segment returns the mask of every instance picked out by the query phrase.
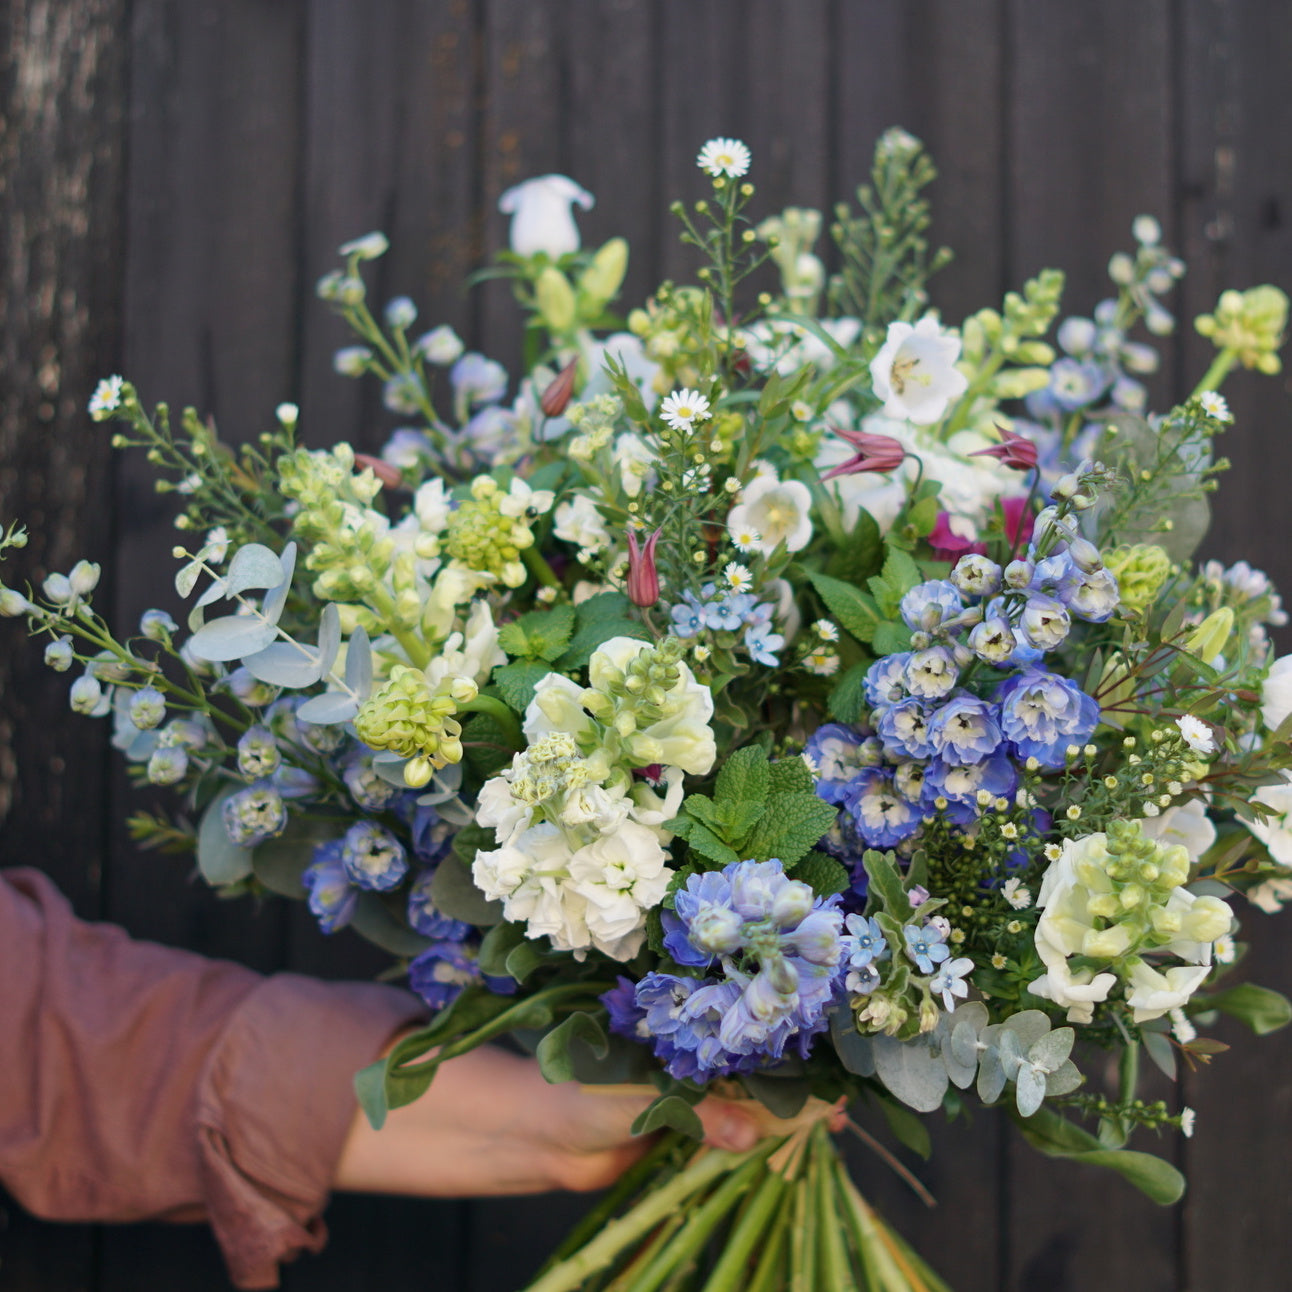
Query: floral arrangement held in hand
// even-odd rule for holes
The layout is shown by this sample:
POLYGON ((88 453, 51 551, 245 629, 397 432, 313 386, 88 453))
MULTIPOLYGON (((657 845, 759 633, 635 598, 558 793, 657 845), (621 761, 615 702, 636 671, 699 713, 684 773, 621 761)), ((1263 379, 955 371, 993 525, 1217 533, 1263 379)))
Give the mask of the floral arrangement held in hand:
POLYGON ((503 194, 513 240, 489 274, 509 279, 526 317, 527 365, 518 382, 443 326, 419 334, 410 299, 370 312, 363 266, 387 249, 380 233, 348 243, 318 293, 356 332, 337 371, 381 381, 385 405, 403 421, 378 456, 301 446, 293 405, 255 443, 229 449, 194 411, 148 413, 128 381, 103 381, 89 407, 122 445, 143 447, 181 503, 178 593, 194 600, 184 629, 162 609, 119 638, 91 604, 99 567, 84 561, 33 590, 0 592, 0 610, 27 618, 80 713, 108 717, 138 783, 173 787, 184 807, 131 819, 142 844, 195 851, 201 873, 223 892, 302 897, 328 934, 347 926, 394 954, 433 1020, 357 1081, 372 1120, 423 1092, 442 1061, 504 1033, 520 1037, 552 1080, 649 1084, 657 1095, 637 1128, 666 1132, 539 1275, 533 1289, 615 1288, 944 1287, 855 1191, 830 1140, 828 1115, 840 1099, 870 1101, 918 1148, 923 1128, 906 1112, 1001 1104, 1041 1151, 1115 1169, 1162 1203, 1184 1188, 1171 1164, 1125 1144, 1136 1127, 1192 1129, 1192 1112, 1136 1097, 1140 1054, 1168 1073, 1224 1047, 1198 1033, 1223 1011, 1264 1032, 1289 1021, 1288 1002, 1269 990, 1223 983, 1239 956, 1235 897, 1272 911, 1292 893, 1292 664, 1273 655, 1266 627, 1287 622, 1266 577, 1244 565, 1195 564, 1229 414, 1219 386, 1235 366, 1276 373, 1288 300, 1272 286, 1227 293, 1198 325, 1218 354, 1192 396, 1163 415, 1146 411, 1156 351, 1131 331, 1170 332, 1164 297, 1183 271, 1149 216, 1134 222, 1135 252, 1112 257, 1113 294, 1088 317, 1059 317, 1063 275, 1051 269, 951 328, 928 307, 926 280, 948 257, 926 246, 928 159, 914 138, 894 129, 878 142, 872 179, 833 223, 834 273, 816 256, 821 214, 796 208, 754 224, 747 147, 716 138, 698 156, 712 193, 674 211, 700 262, 694 285, 667 284, 623 321, 610 314, 627 266, 621 238, 585 252, 570 212, 593 198, 564 176, 536 178, 503 194), (698 1148, 695 1104, 713 1089, 758 1100, 789 1122, 747 1155, 698 1148), (1104 1050, 1120 1054, 1120 1086, 1100 1085, 1104 1050))

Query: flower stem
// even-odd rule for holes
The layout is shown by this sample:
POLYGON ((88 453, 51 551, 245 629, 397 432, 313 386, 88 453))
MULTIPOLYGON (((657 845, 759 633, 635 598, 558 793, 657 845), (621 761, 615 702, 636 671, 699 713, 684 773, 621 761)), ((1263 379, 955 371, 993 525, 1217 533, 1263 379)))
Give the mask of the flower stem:
POLYGON ((1229 373, 1238 361, 1237 351, 1229 346, 1220 350, 1210 366, 1191 394, 1190 399, 1196 398, 1206 391, 1218 391, 1229 373))
POLYGON ((459 713, 479 712, 492 718, 502 729, 506 739, 515 749, 523 749, 526 742, 519 722, 515 714, 505 703, 491 696, 478 695, 475 699, 461 703, 457 707, 459 713))
POLYGON ((561 583, 546 560, 541 554, 536 546, 531 546, 522 550, 522 560, 529 572, 540 585, 553 588, 561 588, 561 583))
POLYGON ((623 1249, 649 1232, 658 1224, 679 1209, 690 1198, 724 1174, 732 1172, 744 1164, 749 1154, 723 1150, 708 1150, 697 1154, 688 1165, 663 1187, 652 1191, 624 1216, 610 1221, 592 1241, 572 1256, 553 1267, 531 1284, 523 1292, 574 1292, 584 1279, 611 1263, 623 1249))

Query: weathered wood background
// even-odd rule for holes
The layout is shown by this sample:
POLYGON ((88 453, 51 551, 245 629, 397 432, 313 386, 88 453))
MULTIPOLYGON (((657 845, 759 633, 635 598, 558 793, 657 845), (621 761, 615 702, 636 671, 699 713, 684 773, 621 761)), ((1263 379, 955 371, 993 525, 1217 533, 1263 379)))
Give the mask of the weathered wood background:
MULTIPOLYGON (((935 294, 951 322, 1052 262, 1070 271, 1070 308, 1087 311, 1104 291, 1104 267, 1139 211, 1155 212, 1191 267, 1176 301, 1185 319, 1211 305, 1221 285, 1292 284, 1292 5, 1277 0, 339 0, 7 0, 0 8, 0 513, 29 523, 33 542, 14 572, 33 578, 87 555, 111 572, 101 597, 128 626, 169 581, 167 520, 138 461, 118 459, 82 410, 98 376, 125 371, 148 398, 195 404, 239 440, 264 429, 280 399, 299 399, 310 439, 377 445, 389 423, 370 394, 329 371, 340 330, 311 293, 344 238, 382 227, 394 245, 379 267, 380 291, 412 293, 428 323, 447 321, 499 357, 515 356, 515 315, 504 290, 460 291, 461 278, 506 238, 494 200, 514 180, 556 169, 599 196, 582 225, 589 242, 622 232, 634 248, 625 301, 689 263, 666 214, 668 200, 702 193, 692 159, 703 139, 722 132, 748 140, 764 209, 849 198, 881 129, 898 122, 925 138, 940 166, 937 230, 959 253, 935 294)), ((858 1158, 858 1177, 962 1292, 1287 1288, 1292 1257, 1285 1161, 1292 1138, 1292 1036, 1258 1041, 1232 1030, 1235 1049, 1183 1084, 1199 1130, 1176 1154, 1192 1181, 1183 1205, 1160 1211, 1111 1177, 1039 1160, 993 1117, 938 1130, 934 1161, 920 1171, 942 1203, 929 1213, 877 1162, 858 1158)), ((85 914, 119 921, 134 933, 273 968, 362 975, 373 962, 343 936, 325 944, 301 911, 276 904, 259 916, 219 903, 174 862, 132 851, 121 827, 127 796, 102 727, 67 713, 65 689, 11 624, 0 638, 0 810, 4 861, 45 865, 85 914)), ((513 1289, 580 1204, 570 1199, 454 1205, 337 1200, 328 1252, 288 1272, 289 1289, 513 1289)), ((201 1229, 59 1227, 4 1207, 0 1288, 51 1292, 226 1288, 214 1246, 201 1229)), ((1225 448, 1233 459, 1207 555, 1252 559, 1292 590, 1288 513, 1292 402, 1287 381, 1238 376, 1228 392, 1239 423, 1225 448)), ((1254 978, 1292 988, 1292 959, 1272 920, 1246 913, 1254 978)), ((1206 364, 1206 347, 1186 328, 1166 346, 1164 391, 1183 392, 1206 364)))

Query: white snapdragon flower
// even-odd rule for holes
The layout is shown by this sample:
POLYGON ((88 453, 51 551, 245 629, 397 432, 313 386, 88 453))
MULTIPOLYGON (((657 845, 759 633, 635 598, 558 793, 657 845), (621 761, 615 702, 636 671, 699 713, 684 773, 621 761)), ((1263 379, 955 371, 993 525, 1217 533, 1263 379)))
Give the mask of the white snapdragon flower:
POLYGON ((1216 842, 1215 826, 1207 815, 1205 804, 1200 800, 1192 800, 1188 803, 1169 808, 1158 817, 1142 821, 1140 825, 1145 836, 1167 846, 1179 844, 1185 847, 1192 859, 1196 861, 1216 842))
POLYGON ((1158 970, 1142 961, 1131 968, 1129 975, 1130 990, 1127 995, 1127 1004, 1132 1008, 1134 1021, 1138 1023, 1157 1018, 1184 1005, 1209 974, 1211 965, 1187 965, 1158 970))
POLYGON ((1285 866, 1292 866, 1292 779, 1285 770, 1282 783, 1260 787, 1256 794, 1254 801, 1267 808, 1270 814, 1264 821, 1248 820, 1243 822, 1255 837, 1263 843, 1276 863, 1285 866))
POLYGON ((1292 655, 1286 655, 1274 660, 1262 685, 1261 698, 1261 713, 1264 724, 1272 732, 1292 713, 1292 655))
POLYGON ((780 481, 774 470, 756 477, 742 492, 740 500, 728 514, 726 523, 730 532, 758 536, 757 549, 769 556, 783 540, 789 552, 800 551, 810 541, 813 530, 810 514, 811 495, 806 485, 797 481, 780 481))
POLYGON ((603 550, 611 545, 612 537, 601 514, 590 497, 577 493, 573 498, 556 505, 554 536, 579 546, 581 559, 603 550))
POLYGON ((591 209, 596 199, 574 181, 560 174, 550 174, 528 180, 505 191, 499 199, 498 208, 504 214, 511 215, 510 248, 516 255, 528 257, 543 253, 554 259, 578 250, 582 243, 571 209, 576 205, 585 210, 591 209))
POLYGON ((896 322, 889 324, 886 342, 870 364, 875 395, 883 402, 885 415, 928 426, 943 419, 951 402, 963 395, 968 385, 967 378, 954 367, 962 349, 960 339, 942 328, 931 313, 914 324, 896 322))
POLYGON ((1267 914, 1273 914, 1282 910, 1285 903, 1292 899, 1292 879, 1274 877, 1265 880, 1247 891, 1246 896, 1249 901, 1267 914))

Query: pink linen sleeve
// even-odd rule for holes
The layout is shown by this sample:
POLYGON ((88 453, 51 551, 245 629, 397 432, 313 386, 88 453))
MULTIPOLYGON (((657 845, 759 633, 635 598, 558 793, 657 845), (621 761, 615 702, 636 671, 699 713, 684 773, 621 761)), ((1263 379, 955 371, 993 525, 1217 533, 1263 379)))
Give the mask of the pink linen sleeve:
POLYGON ((46 876, 31 870, 4 870, 0 883, 0 1180, 27 1209, 45 1218, 84 1221, 127 1221, 148 1218, 210 1221, 236 1286, 251 1290, 278 1286, 278 1262, 321 1247, 327 1235, 320 1215, 355 1106, 351 1078, 399 1029, 420 1019, 423 1007, 409 994, 371 983, 325 983, 291 974, 263 977, 241 966, 131 939, 118 927, 80 922, 46 876))

